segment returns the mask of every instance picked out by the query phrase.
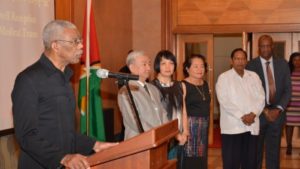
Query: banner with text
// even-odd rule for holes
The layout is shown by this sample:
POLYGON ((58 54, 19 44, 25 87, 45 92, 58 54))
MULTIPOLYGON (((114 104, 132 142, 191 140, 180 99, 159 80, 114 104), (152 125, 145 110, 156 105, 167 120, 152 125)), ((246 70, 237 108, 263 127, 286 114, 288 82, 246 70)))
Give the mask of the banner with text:
POLYGON ((13 128, 12 113, 11 108, 12 106, 10 97, 16 75, 22 70, 37 61, 43 50, 42 33, 43 28, 49 21, 54 19, 54 0, 1 0, 0 3, 0 65, 0 76, 1 80, 0 85, 0 131, 3 130, 13 128))

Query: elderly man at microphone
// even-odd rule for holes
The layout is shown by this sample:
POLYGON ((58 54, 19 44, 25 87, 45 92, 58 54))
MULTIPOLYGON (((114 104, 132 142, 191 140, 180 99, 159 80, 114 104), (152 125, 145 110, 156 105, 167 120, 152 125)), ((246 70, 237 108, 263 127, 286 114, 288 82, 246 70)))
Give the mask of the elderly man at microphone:
POLYGON ((133 97, 134 103, 130 100, 128 91, 125 85, 120 89, 118 95, 118 104, 121 111, 123 117, 123 121, 125 128, 125 140, 135 136, 141 133, 141 131, 138 126, 138 120, 139 118, 143 130, 146 131, 158 126, 162 125, 168 121, 166 112, 162 106, 160 101, 161 95, 157 88, 151 84, 146 82, 146 79, 149 78, 151 71, 151 63, 150 58, 145 55, 142 51, 134 51, 129 53, 126 60, 126 63, 133 75, 137 75, 139 76, 138 80, 129 80, 128 84, 133 97), (139 117, 136 117, 133 103, 135 106, 139 117))

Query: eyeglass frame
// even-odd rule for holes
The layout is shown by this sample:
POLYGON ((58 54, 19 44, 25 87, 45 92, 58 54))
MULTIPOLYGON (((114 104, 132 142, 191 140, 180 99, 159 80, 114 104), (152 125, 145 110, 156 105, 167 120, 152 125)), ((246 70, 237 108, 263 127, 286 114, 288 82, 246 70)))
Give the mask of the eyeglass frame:
POLYGON ((82 38, 77 38, 72 41, 60 39, 56 40, 53 41, 69 42, 70 43, 74 46, 78 46, 78 45, 83 43, 83 42, 82 38))

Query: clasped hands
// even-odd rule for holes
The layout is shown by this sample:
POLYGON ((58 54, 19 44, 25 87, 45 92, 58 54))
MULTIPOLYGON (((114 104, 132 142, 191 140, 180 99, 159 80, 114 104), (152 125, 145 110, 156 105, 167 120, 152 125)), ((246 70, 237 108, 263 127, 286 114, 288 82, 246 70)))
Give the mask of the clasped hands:
MULTIPOLYGON (((83 155, 79 154, 68 154, 64 156, 60 163, 67 168, 72 169, 88 169, 91 167, 86 159, 87 157, 83 155)), ((94 145, 93 149, 95 152, 99 152, 105 149, 118 145, 120 143, 116 143, 102 142, 97 141, 94 145)))
MULTIPOLYGON (((282 109, 276 108, 266 108, 268 107, 264 108, 263 113, 267 120, 267 121, 272 122, 277 121, 275 120, 279 117, 281 110, 282 109)), ((254 120, 256 116, 253 112, 251 112, 241 117, 241 119, 245 125, 250 126, 253 122, 254 124, 254 120)))
POLYGON ((276 108, 264 108, 263 113, 265 117, 267 120, 267 121, 272 122, 277 121, 275 120, 279 117, 281 110, 282 109, 276 108))
POLYGON ((246 114, 241 117, 242 122, 246 125, 249 126, 253 123, 255 122, 255 120, 256 114, 252 112, 249 112, 251 113, 246 114))

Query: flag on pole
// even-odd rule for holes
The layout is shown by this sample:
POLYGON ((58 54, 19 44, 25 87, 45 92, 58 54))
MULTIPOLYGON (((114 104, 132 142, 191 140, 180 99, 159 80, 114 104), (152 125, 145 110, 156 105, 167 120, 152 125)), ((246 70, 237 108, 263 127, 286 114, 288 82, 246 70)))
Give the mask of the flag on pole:
POLYGON ((96 76, 96 72, 100 67, 100 58, 96 30, 93 11, 92 4, 92 0, 87 0, 86 10, 85 15, 84 21, 83 36, 83 54, 81 58, 81 73, 79 85, 78 100, 78 104, 81 115, 80 118, 80 131, 84 134, 95 138, 100 141, 105 141, 105 136, 104 121, 102 107, 102 101, 100 95, 100 89, 101 79, 96 76))

